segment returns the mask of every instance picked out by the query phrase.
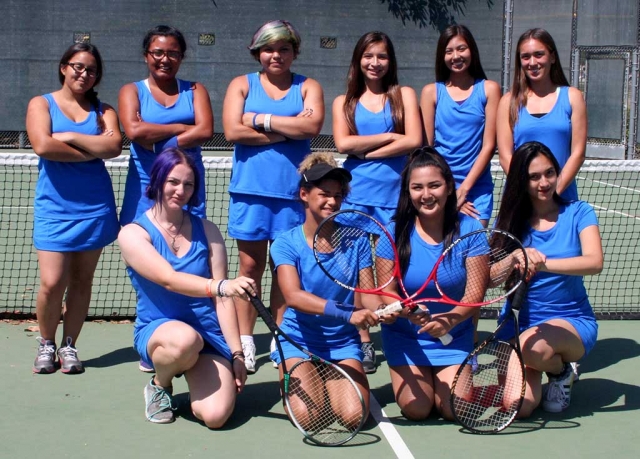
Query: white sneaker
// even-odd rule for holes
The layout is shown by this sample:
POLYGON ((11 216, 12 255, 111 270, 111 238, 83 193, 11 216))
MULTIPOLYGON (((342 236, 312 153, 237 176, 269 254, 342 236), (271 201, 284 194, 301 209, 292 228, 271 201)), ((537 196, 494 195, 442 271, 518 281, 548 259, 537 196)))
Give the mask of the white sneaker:
POLYGON ((569 407, 571 396, 571 391, 574 378, 574 374, 570 364, 566 364, 561 375, 555 376, 549 375, 549 380, 547 389, 544 394, 544 398, 542 402, 542 407, 546 412, 557 413, 564 411, 569 407))
POLYGON ((255 363, 256 349, 254 342, 243 342, 242 345, 242 350, 244 354, 245 360, 245 366, 248 374, 254 374, 256 371, 255 363))
MULTIPOLYGON (((276 352, 277 350, 276 345, 275 338, 272 338, 270 345, 270 355, 276 352)), ((278 365, 275 360, 274 360, 270 357, 272 364, 274 368, 278 368, 278 365)))

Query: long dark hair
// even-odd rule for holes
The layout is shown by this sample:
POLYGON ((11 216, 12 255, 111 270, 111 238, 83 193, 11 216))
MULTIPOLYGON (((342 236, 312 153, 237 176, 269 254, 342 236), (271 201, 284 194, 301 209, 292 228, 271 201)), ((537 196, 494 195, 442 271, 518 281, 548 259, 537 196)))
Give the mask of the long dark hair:
POLYGON ((455 24, 446 28, 441 34, 437 43, 435 69, 436 77, 436 82, 446 82, 450 76, 450 70, 445 63, 445 53, 447 46, 451 39, 457 36, 461 36, 466 42, 469 48, 471 55, 471 61, 468 70, 469 74, 475 79, 487 80, 487 77, 482 66, 480 58, 480 54, 475 40, 469 29, 463 25, 455 24))
POLYGON ((354 49, 347 79, 347 87, 343 110, 351 134, 358 134, 355 122, 355 110, 359 99, 366 89, 364 78, 361 68, 361 60, 364 53, 371 44, 378 43, 384 43, 389 57, 389 68, 382 80, 382 84, 386 99, 390 102, 392 118, 394 125, 394 132, 401 134, 405 133, 404 120, 404 108, 401 91, 398 81, 397 72, 397 62, 394 47, 389 37, 384 32, 373 31, 365 34, 358 41, 354 49))
MULTIPOLYGON (((532 141, 523 144, 513 154, 499 211, 495 225, 496 228, 510 232, 524 243, 523 238, 528 229, 529 223, 533 215, 533 205, 528 191, 529 183, 529 165, 537 156, 544 156, 551 162, 557 175, 561 174, 558 161, 548 147, 539 142, 532 141)), ((554 191, 553 198, 559 205, 566 202, 554 191)))
POLYGON ((178 164, 183 164, 190 168, 194 175, 194 183, 193 194, 187 204, 188 211, 199 204, 198 192, 200 187, 201 178, 193 158, 182 150, 178 148, 168 148, 161 152, 153 162, 150 174, 150 183, 146 190, 146 196, 156 203, 161 203, 163 196, 163 188, 169 174, 178 164))
POLYGON ((95 111, 97 123, 100 132, 104 132, 106 128, 101 111, 101 105, 97 95, 95 88, 100 83, 103 72, 103 62, 100 54, 98 50, 94 45, 87 43, 77 43, 67 48, 60 60, 58 68, 58 75, 60 84, 64 84, 65 78, 61 70, 63 66, 67 66, 75 55, 82 52, 86 52, 92 55, 96 62, 96 77, 93 85, 85 94, 85 96, 95 111))
POLYGON ((445 204, 443 233, 444 237, 444 247, 448 246, 459 232, 459 219, 457 207, 457 200, 455 190, 455 180, 450 168, 445 160, 433 147, 427 146, 415 150, 410 156, 401 174, 401 187, 396 212, 393 218, 395 225, 395 240, 399 258, 401 271, 404 275, 408 267, 411 254, 410 236, 418 213, 411 201, 410 192, 410 181, 412 172, 416 169, 427 167, 434 167, 439 169, 450 192, 445 204))
POLYGON ((551 65, 550 74, 551 81, 558 86, 569 86, 569 83, 563 71, 555 43, 551 35, 545 30, 541 28, 535 28, 525 31, 519 38, 516 49, 514 72, 513 82, 511 90, 510 113, 509 120, 512 131, 517 122, 519 110, 527 104, 527 94, 530 88, 529 82, 523 69, 522 70, 520 47, 525 41, 532 39, 539 41, 545 46, 551 55, 555 57, 555 62, 551 65))

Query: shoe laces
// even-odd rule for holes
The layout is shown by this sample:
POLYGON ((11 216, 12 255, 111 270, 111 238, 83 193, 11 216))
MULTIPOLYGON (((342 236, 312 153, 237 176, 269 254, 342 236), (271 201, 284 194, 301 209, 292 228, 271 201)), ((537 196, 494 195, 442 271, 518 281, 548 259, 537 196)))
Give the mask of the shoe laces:
POLYGON ((55 357, 56 348, 55 344, 48 344, 42 337, 38 337, 37 340, 40 344, 37 355, 38 360, 49 360, 55 357))
POLYGON ((566 397, 564 390, 563 385, 561 381, 551 381, 548 386, 547 397, 546 395, 547 400, 555 402, 562 403, 565 401, 566 397))
POLYGON ((72 341, 71 337, 67 337, 66 340, 66 345, 58 349, 58 355, 66 359, 78 359, 77 354, 77 349, 71 345, 72 341))
POLYGON ((363 343, 361 349, 364 354, 369 358, 373 358, 374 352, 375 352, 374 348, 373 343, 363 343))
POLYGON ((166 389, 160 387, 152 384, 151 387, 153 387, 154 391, 153 395, 149 401, 149 405, 156 403, 158 404, 158 409, 152 413, 147 417, 151 418, 159 413, 168 410, 175 411, 176 409, 172 403, 172 399, 169 393, 166 389))

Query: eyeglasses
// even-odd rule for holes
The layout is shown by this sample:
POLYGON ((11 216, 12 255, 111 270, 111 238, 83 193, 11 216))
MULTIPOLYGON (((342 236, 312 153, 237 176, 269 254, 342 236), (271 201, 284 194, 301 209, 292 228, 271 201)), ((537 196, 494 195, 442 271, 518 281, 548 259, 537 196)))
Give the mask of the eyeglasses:
POLYGON ((68 62, 66 65, 70 66, 74 71, 80 74, 81 74, 86 71, 88 77, 95 77, 98 73, 97 69, 85 66, 84 64, 80 63, 68 62))
POLYGON ((180 60, 183 56, 183 53, 178 51, 167 51, 159 49, 154 49, 156 50, 151 50, 147 51, 147 54, 151 55, 154 59, 159 60, 163 59, 166 56, 169 60, 176 61, 180 60))

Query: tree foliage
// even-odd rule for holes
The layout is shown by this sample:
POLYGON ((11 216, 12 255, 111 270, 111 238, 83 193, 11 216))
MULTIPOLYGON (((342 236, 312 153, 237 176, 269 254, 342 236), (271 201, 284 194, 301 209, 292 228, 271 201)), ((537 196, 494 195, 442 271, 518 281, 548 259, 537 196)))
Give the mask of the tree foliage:
MULTIPOLYGON (((387 3, 389 11, 404 24, 408 22, 413 22, 421 28, 429 26, 440 31, 444 30, 449 25, 455 23, 455 15, 464 15, 467 7, 468 0, 378 0, 382 3, 387 3)), ((486 2, 490 9, 493 5, 493 0, 476 0, 486 2)))

